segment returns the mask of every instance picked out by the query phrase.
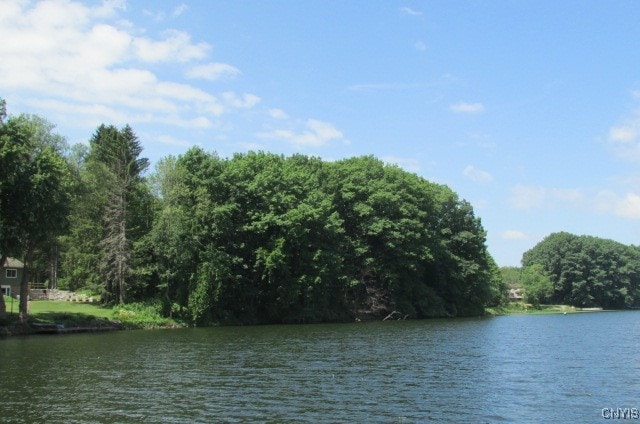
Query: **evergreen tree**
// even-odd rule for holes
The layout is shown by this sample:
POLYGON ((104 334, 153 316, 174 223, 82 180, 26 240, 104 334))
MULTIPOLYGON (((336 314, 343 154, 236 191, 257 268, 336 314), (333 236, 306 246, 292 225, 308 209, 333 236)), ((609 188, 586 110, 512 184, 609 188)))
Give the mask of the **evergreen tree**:
POLYGON ((105 285, 105 301, 109 302, 124 303, 132 274, 132 240, 130 236, 132 210, 131 205, 137 191, 144 182, 142 174, 148 166, 148 159, 139 157, 142 151, 139 140, 128 125, 120 130, 113 126, 101 125, 91 139, 88 160, 94 173, 99 176, 105 189, 104 203, 101 212, 103 230, 99 245, 100 249, 100 269, 105 285))

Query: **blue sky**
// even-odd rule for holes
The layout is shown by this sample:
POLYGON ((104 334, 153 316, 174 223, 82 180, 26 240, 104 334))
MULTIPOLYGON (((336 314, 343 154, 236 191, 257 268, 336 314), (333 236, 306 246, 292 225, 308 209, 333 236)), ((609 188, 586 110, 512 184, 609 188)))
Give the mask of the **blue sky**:
POLYGON ((371 154, 454 190, 471 203, 487 231, 487 246, 499 265, 519 265, 522 254, 552 232, 564 231, 610 238, 626 244, 639 244, 640 226, 640 1, 543 1, 513 0, 475 1, 313 1, 309 0, 265 1, 23 1, 4 0, 0 12, 0 96, 7 100, 9 114, 34 113, 47 118, 70 143, 86 142, 100 123, 132 126, 152 163, 170 154, 177 155, 196 145, 224 156, 252 150, 314 155, 329 160, 371 154))

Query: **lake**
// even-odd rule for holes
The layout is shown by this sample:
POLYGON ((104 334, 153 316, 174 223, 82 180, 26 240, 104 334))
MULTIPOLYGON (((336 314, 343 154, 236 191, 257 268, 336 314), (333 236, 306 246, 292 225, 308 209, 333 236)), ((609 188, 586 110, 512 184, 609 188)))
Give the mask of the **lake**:
POLYGON ((506 316, 490 318, 309 325, 228 327, 11 338, 0 340, 0 421, 10 423, 33 422, 95 423, 132 422, 156 423, 265 422, 374 422, 405 423, 439 421, 468 422, 603 422, 603 415, 637 413, 640 403, 640 312, 605 312, 561 315, 506 316))

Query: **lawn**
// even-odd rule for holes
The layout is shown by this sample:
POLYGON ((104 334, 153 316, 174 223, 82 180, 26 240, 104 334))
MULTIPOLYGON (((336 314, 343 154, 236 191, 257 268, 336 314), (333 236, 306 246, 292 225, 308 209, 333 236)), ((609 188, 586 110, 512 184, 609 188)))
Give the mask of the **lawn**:
MULTIPOLYGON (((29 301, 29 322, 40 324, 61 324, 67 327, 99 326, 115 322, 127 328, 150 328, 183 326, 183 324, 168 318, 161 317, 155 308, 151 305, 136 303, 118 306, 114 308, 101 306, 100 304, 62 301, 29 301)), ((9 317, 6 321, 10 323, 17 319, 19 305, 17 300, 5 296, 5 303, 9 317)))
POLYGON ((31 301, 29 305, 30 314, 34 315, 46 313, 71 313, 91 315, 97 318, 103 318, 108 319, 112 318, 113 313, 112 308, 100 306, 99 304, 80 303, 61 301, 31 301))
MULTIPOLYGON (((99 321, 109 321, 113 319, 113 309, 108 307, 103 307, 98 304, 81 303, 60 301, 29 301, 29 314, 31 322, 51 324, 62 324, 66 326, 72 326, 87 325, 92 322, 99 321)), ((8 313, 13 312, 13 316, 17 316, 19 305, 18 300, 5 296, 5 303, 8 313)))

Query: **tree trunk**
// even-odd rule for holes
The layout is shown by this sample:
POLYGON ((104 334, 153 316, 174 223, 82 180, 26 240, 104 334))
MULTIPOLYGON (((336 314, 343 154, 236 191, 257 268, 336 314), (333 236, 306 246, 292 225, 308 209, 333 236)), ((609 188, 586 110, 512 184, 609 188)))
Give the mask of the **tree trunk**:
POLYGON ((102 265, 103 273, 109 298, 120 304, 124 303, 126 299, 127 280, 130 270, 128 262, 130 253, 129 251, 130 247, 127 239, 125 187, 121 186, 114 189, 110 196, 110 202, 105 211, 105 237, 101 242, 101 246, 105 254, 104 261, 102 265))
POLYGON ((23 272, 20 287, 19 317, 18 318, 19 322, 26 325, 28 320, 28 311, 29 289, 30 270, 29 269, 31 262, 32 253, 30 247, 25 256, 23 272))
MULTIPOLYGON (((4 301, 4 296, 0 294, 0 318, 4 318, 6 315, 6 305, 4 301)), ((4 264, 6 260, 6 256, 2 255, 0 258, 0 272, 4 270, 4 264)))
POLYGON ((49 255, 49 289, 57 289, 57 273, 58 251, 58 246, 54 244, 51 248, 49 255))
POLYGON ((4 295, 0 295, 0 318, 2 318, 6 317, 6 305, 4 299, 4 295))
POLYGON ((118 278, 119 304, 125 304, 126 284, 126 279, 125 270, 128 266, 127 260, 128 256, 128 250, 126 228, 126 203, 124 194, 124 190, 121 194, 120 204, 121 202, 121 210, 119 228, 121 245, 119 246, 121 259, 118 263, 118 278))

